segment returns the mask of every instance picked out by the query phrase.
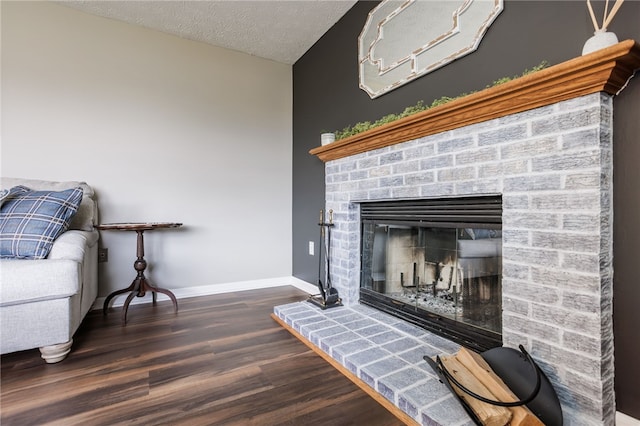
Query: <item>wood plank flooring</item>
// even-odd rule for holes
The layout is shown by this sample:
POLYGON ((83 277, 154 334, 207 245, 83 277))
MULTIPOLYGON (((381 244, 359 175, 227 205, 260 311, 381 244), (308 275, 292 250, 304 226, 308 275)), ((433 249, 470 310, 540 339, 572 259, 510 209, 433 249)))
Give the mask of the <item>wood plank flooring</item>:
POLYGON ((41 358, 38 350, 3 355, 1 359, 0 420, 1 425, 112 425, 124 423, 134 425, 367 425, 394 426, 404 424, 270 318, 274 306, 304 299, 306 294, 292 287, 272 288, 179 300, 179 314, 174 314, 171 302, 130 306, 127 326, 122 327, 119 307, 105 317, 98 311, 90 312, 76 334, 71 354, 62 363, 47 365, 41 358))

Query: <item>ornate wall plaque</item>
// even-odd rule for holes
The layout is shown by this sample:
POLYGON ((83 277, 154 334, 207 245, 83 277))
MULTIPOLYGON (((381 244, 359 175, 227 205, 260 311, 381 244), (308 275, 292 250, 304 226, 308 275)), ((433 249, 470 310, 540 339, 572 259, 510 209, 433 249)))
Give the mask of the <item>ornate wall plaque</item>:
POLYGON ((487 29, 503 9, 503 0, 384 0, 370 12, 364 27, 359 37, 359 73, 360 87, 368 93, 371 98, 375 98, 476 50, 487 29))

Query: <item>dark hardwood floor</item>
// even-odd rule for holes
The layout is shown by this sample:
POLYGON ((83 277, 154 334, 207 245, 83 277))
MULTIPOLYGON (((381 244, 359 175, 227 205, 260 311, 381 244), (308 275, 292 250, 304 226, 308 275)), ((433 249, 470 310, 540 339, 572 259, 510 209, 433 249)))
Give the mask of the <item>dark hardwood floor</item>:
POLYGON ((269 317, 274 306, 304 299, 307 295, 291 286, 241 292, 179 300, 179 314, 174 314, 171 302, 131 306, 128 315, 128 324, 122 328, 119 307, 104 317, 100 311, 90 312, 76 334, 71 354, 61 363, 48 365, 40 358, 38 349, 5 355, 1 357, 0 420, 2 425, 82 424, 89 425, 139 424, 144 425, 402 425, 400 421, 269 317))

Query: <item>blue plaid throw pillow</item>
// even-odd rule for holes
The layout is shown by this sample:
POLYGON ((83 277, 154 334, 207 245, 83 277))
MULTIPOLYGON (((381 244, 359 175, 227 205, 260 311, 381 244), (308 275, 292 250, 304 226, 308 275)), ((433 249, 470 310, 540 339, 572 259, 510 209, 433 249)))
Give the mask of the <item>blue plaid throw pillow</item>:
POLYGON ((42 259, 47 257, 55 239, 68 228, 70 220, 76 212, 82 199, 83 191, 81 187, 60 191, 33 191, 23 186, 19 186, 10 189, 8 193, 3 196, 0 208, 0 258, 42 259))

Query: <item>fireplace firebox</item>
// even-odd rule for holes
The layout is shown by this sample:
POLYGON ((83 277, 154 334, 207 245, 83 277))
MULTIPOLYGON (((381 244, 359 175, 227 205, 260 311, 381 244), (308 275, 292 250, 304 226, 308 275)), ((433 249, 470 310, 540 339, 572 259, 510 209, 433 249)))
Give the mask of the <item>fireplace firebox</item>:
POLYGON ((466 346, 480 351, 502 345, 502 239, 501 222, 502 206, 501 195, 493 196, 371 202, 361 203, 361 273, 360 298, 361 302, 420 326, 466 346))

